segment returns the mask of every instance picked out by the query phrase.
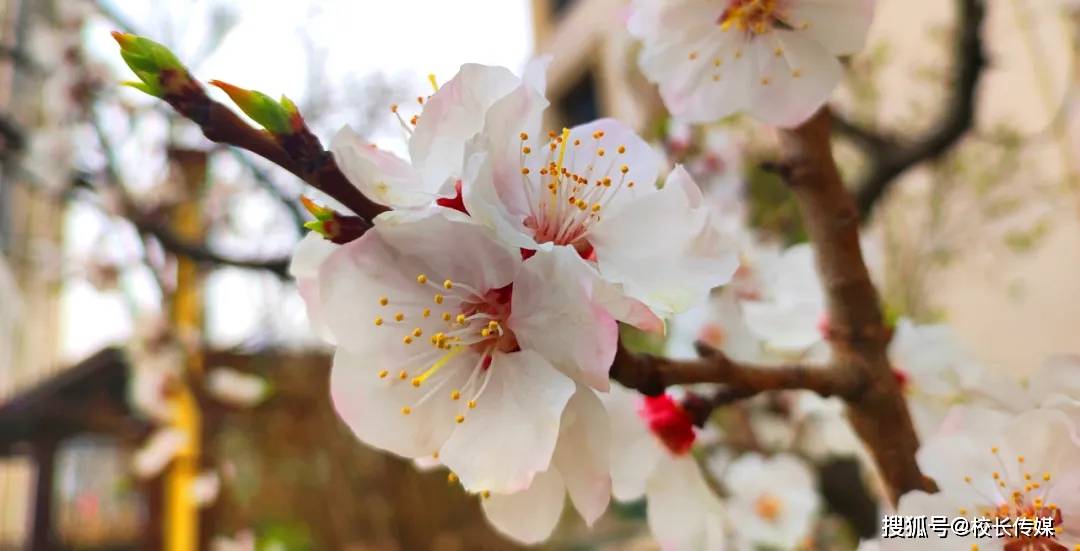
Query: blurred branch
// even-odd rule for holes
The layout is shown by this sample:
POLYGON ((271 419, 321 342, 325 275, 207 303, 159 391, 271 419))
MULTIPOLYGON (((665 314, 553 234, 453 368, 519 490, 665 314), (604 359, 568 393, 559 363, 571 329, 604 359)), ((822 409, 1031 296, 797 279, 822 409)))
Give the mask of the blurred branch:
POLYGON ((908 139, 878 133, 842 118, 834 116, 834 128, 838 133, 851 139, 869 158, 869 170, 854 186, 858 211, 863 220, 868 219, 878 201, 884 197, 898 177, 910 168, 924 162, 934 160, 949 152, 974 125, 978 83, 988 63, 980 34, 986 8, 983 0, 957 0, 958 19, 954 55, 954 68, 956 76, 948 101, 943 110, 944 117, 936 127, 919 137, 908 139))
POLYGON ((215 252, 204 244, 189 242, 176 235, 164 225, 154 221, 151 215, 141 211, 127 192, 123 179, 117 168, 116 154, 96 114, 91 113, 90 120, 105 159, 104 171, 109 189, 116 194, 119 201, 122 216, 131 222, 141 234, 151 236, 161 244, 164 249, 176 255, 187 257, 198 262, 269 271, 284 279, 288 278, 289 257, 264 259, 238 258, 215 252))
POLYGON ((848 396, 857 390, 860 385, 852 373, 843 372, 832 367, 822 367, 801 365, 761 366, 735 362, 720 351, 699 345, 698 350, 701 357, 695 360, 674 360, 651 355, 635 354, 620 345, 610 375, 614 379, 624 386, 635 389, 647 395, 661 394, 667 386, 701 383, 717 383, 726 385, 724 392, 734 397, 727 402, 749 397, 764 391, 790 389, 802 389, 811 390, 823 396, 848 396))

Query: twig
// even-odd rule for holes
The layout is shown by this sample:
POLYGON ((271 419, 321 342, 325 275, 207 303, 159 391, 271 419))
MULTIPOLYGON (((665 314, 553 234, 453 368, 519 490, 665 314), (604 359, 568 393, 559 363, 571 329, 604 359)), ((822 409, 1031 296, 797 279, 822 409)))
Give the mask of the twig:
POLYGON ((978 84, 987 62, 980 33, 985 14, 984 0, 957 0, 958 18, 957 33, 954 51, 956 77, 948 101, 943 110, 943 118, 938 125, 922 136, 908 140, 875 132, 840 117, 834 117, 834 127, 837 132, 848 137, 868 155, 870 166, 866 173, 855 186, 858 211, 864 220, 868 218, 878 201, 884 196, 901 174, 916 165, 937 159, 949 152, 974 125, 978 84))

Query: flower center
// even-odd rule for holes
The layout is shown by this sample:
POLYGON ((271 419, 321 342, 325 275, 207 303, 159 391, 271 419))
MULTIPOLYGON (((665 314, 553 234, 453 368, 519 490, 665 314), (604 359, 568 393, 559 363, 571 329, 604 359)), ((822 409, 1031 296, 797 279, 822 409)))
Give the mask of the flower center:
POLYGON ((634 188, 635 182, 626 180, 630 167, 618 158, 626 152, 626 147, 620 144, 612 154, 599 145, 605 133, 599 130, 592 134, 593 144, 587 145, 577 138, 571 141, 569 129, 564 129, 561 135, 549 132, 547 145, 542 148, 545 158, 535 174, 527 165, 534 151, 529 145, 529 135, 523 131, 520 135, 520 171, 530 211, 523 224, 533 232, 534 240, 539 243, 550 242, 559 245, 575 245, 579 252, 592 250, 586 239, 591 227, 601 219, 601 213, 621 190, 634 188), (577 160, 589 157, 582 172, 574 172, 566 165, 578 167, 577 160))
POLYGON ((729 6, 719 18, 718 23, 722 30, 726 31, 734 27, 740 31, 747 31, 757 34, 764 34, 780 21, 777 15, 778 0, 730 0, 729 6))
POLYGON ((459 424, 465 421, 464 409, 473 409, 488 383, 493 352, 511 352, 519 349, 515 335, 504 325, 510 314, 512 285, 497 289, 480 291, 465 284, 447 279, 438 284, 424 273, 416 276, 417 285, 432 290, 430 302, 416 300, 416 294, 399 300, 384 295, 377 300, 385 314, 374 317, 374 326, 392 332, 409 351, 401 365, 386 366, 378 372, 378 377, 387 381, 388 385, 410 384, 414 388, 426 390, 416 401, 402 408, 401 412, 406 415, 440 391, 451 380, 461 380, 453 375, 456 370, 467 369, 469 374, 464 387, 450 389, 449 396, 452 401, 459 401, 466 396, 465 405, 454 417, 459 424), (463 354, 471 356, 473 361, 452 361, 463 354))
POLYGON ((668 395, 665 394, 653 397, 646 396, 638 410, 639 415, 645 420, 649 428, 674 455, 683 455, 689 452, 695 440, 696 436, 692 419, 688 412, 668 395))
MULTIPOLYGON (((984 502, 975 506, 970 514, 987 519, 996 524, 1003 522, 1009 527, 1004 546, 1005 551, 1016 551, 1029 549, 1064 550, 1069 549, 1056 539, 1062 528, 1064 518, 1062 510, 1050 500, 1052 473, 1046 470, 1040 474, 1030 472, 1024 456, 1017 456, 1015 472, 1020 473, 1019 478, 1012 477, 999 453, 999 448, 993 447, 991 451, 1002 470, 992 472, 991 477, 994 490, 992 496, 978 491, 984 502)), ((964 481, 969 484, 975 483, 971 476, 965 476, 964 481)), ((960 516, 969 515, 968 509, 960 508, 960 516)))
POLYGON ((776 521, 779 517, 783 508, 783 503, 776 497, 767 493, 759 496, 754 505, 755 514, 767 521, 772 522, 776 521))

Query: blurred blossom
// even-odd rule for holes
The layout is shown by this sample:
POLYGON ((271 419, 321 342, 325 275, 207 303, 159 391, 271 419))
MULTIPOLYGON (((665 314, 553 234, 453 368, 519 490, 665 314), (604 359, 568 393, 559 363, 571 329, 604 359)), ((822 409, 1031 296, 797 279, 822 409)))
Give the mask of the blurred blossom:
POLYGON ((146 479, 155 477, 162 472, 165 468, 182 449, 186 444, 187 438, 183 432, 177 429, 163 428, 152 433, 132 457, 132 467, 136 476, 146 479))
POLYGON ((726 509, 739 549, 749 550, 759 548, 794 549, 813 536, 812 530, 816 516, 822 505, 813 471, 802 461, 795 456, 782 454, 767 458, 755 453, 748 453, 735 460, 723 474, 724 485, 730 493, 726 509))
POLYGON ((206 379, 207 390, 213 397, 225 403, 240 407, 250 407, 258 404, 268 397, 270 389, 266 380, 258 376, 244 373, 228 367, 218 367, 211 370, 206 379))

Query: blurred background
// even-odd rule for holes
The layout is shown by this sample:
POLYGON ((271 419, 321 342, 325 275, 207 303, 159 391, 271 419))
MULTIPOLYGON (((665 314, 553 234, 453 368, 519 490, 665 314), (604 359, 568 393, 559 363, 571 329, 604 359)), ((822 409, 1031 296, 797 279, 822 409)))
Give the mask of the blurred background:
MULTIPOLYGON (((165 43, 203 81, 214 78, 293 99, 324 144, 345 123, 386 149, 403 153, 406 142, 389 106, 419 113, 415 97, 429 93, 428 73, 444 83, 466 61, 520 68, 535 55, 554 55, 547 78, 551 129, 612 115, 634 126, 670 159, 691 166, 699 182, 730 198, 731 216, 791 243, 801 241, 798 217, 781 184, 757 167, 773 155, 773 135, 752 121, 739 118, 692 130, 669 120, 653 88, 636 69, 637 45, 625 31, 626 3, 619 0, 350 1, 166 0, 0 0, 0 549, 159 549, 167 535, 173 485, 196 483, 200 547, 303 549, 512 549, 483 520, 476 502, 444 478, 360 446, 338 420, 327 399, 328 351, 308 329, 302 302, 286 273, 289 252, 302 235, 301 181, 261 159, 210 143, 165 105, 117 83, 130 77, 108 31, 130 31, 165 43), (161 408, 182 412, 183 429, 200 434, 201 451, 176 446, 161 408), (194 389, 182 373, 198 373, 194 389), (197 458, 178 467, 171 457, 197 458)), ((881 0, 866 50, 848 61, 850 71, 832 104, 843 120, 837 129, 837 156, 864 209, 873 268, 891 315, 949 323, 971 351, 996 370, 1032 372, 1048 353, 1080 353, 1080 97, 1077 93, 1078 21, 1066 3, 1053 0, 987 0, 982 24, 964 15, 965 1, 881 0), (955 119, 961 119, 935 151, 890 172, 889 146, 919 144, 955 119), (973 67, 956 46, 972 23, 988 56, 986 65, 973 67)), ((640 506, 616 507, 589 533, 578 519, 567 519, 549 549, 649 548, 640 506)))

